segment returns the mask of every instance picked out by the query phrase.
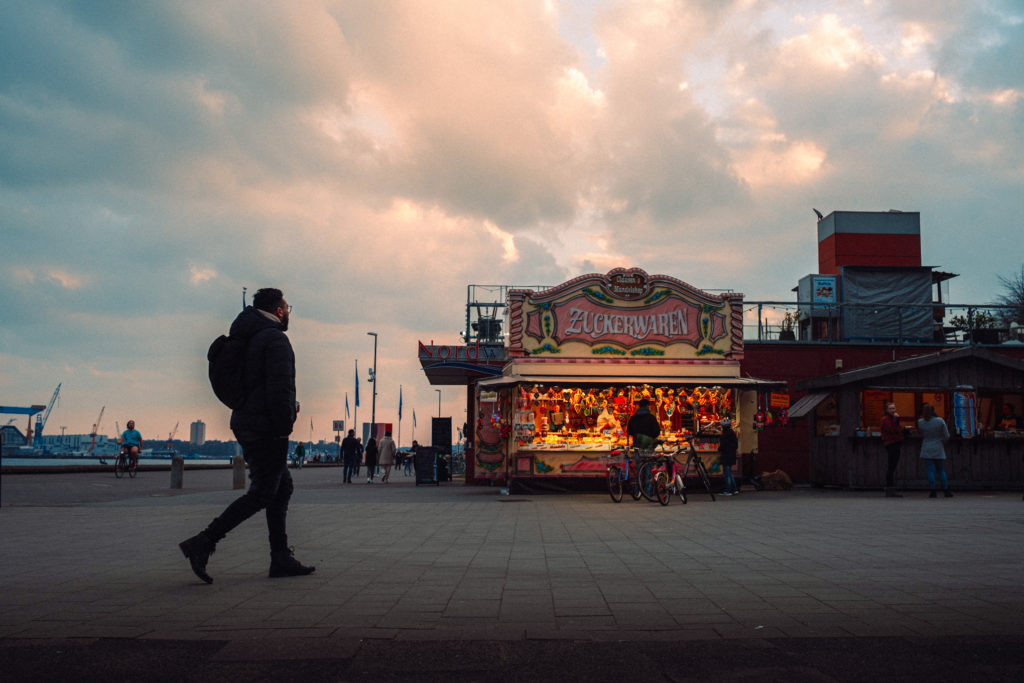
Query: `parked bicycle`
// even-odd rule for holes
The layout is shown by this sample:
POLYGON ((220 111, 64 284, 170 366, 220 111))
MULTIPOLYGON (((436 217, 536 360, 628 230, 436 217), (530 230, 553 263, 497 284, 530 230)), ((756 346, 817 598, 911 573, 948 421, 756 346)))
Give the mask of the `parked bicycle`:
POLYGON ((609 463, 606 474, 609 492, 613 501, 617 503, 622 501, 624 489, 629 491, 635 501, 642 495, 637 480, 637 469, 635 457, 631 457, 629 449, 612 451, 609 455, 609 463))
POLYGON ((666 453, 654 470, 655 474, 655 491, 658 502, 662 505, 668 505, 673 494, 677 495, 683 504, 687 504, 687 494, 683 477, 678 469, 675 457, 678 453, 678 449, 670 453, 666 453))
POLYGON ((121 478, 127 473, 130 478, 134 478, 137 470, 136 461, 131 457, 128 447, 122 447, 119 451, 115 464, 114 472, 116 478, 121 478))
POLYGON ((696 451, 692 443, 689 445, 689 453, 682 477, 683 476, 684 481, 689 475, 690 467, 693 466, 697 476, 710 496, 712 501, 715 501, 715 496, 711 484, 709 475, 705 464, 702 458, 696 451))
MULTIPOLYGON (((661 456, 656 453, 654 449, 648 450, 635 450, 635 457, 638 467, 637 483, 640 490, 640 495, 652 502, 659 499, 656 482, 656 475, 661 465, 661 456)), ((661 443, 657 442, 656 447, 661 443)))

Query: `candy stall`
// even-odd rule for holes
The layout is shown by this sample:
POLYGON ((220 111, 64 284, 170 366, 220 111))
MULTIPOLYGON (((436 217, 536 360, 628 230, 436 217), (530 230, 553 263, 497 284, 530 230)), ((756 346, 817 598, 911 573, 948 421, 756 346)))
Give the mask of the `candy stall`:
POLYGON ((757 434, 752 427, 760 396, 778 384, 739 375, 742 352, 742 295, 736 293, 710 294, 667 275, 650 275, 636 268, 583 276, 546 290, 513 290, 509 293, 508 358, 501 375, 475 383, 475 473, 478 478, 504 479, 605 476, 609 453, 627 444, 626 425, 644 399, 661 426, 663 449, 687 454, 691 444, 714 475, 717 471, 717 452, 722 418, 729 417, 737 426, 741 453, 755 449, 757 434))

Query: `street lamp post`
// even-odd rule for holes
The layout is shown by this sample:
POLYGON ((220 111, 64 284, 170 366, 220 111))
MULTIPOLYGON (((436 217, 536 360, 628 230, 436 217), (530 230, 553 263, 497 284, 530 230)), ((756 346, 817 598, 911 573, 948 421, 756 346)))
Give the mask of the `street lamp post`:
POLYGON ((441 390, 439 389, 435 389, 435 390, 438 394, 438 416, 440 419, 441 415, 441 390))
POLYGON ((374 354, 372 374, 368 381, 373 384, 371 407, 371 437, 376 439, 375 426, 375 403, 377 392, 377 342, 378 333, 372 332, 368 332, 368 336, 373 336, 374 340, 374 354))

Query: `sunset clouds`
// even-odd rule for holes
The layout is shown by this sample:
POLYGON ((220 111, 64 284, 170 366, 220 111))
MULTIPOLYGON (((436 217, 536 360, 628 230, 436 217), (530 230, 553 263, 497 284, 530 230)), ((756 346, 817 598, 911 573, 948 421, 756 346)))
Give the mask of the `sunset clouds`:
MULTIPOLYGON (((81 3, 39 0, 0 3, 0 221, 4 227, 0 289, 9 305, 0 329, 0 403, 40 403, 63 380, 61 425, 85 433, 101 404, 118 414, 132 409, 145 434, 202 417, 212 437, 227 438, 226 417, 205 384, 205 348, 240 308, 242 287, 280 286, 296 308, 290 333, 297 350, 302 416, 322 439, 352 392, 354 360, 368 368, 373 346, 365 331, 380 332, 378 415, 396 421, 398 392, 425 417, 437 401, 416 363, 416 340, 458 342, 468 284, 554 284, 583 273, 634 265, 709 288, 732 288, 752 299, 789 299, 796 279, 816 270, 815 206, 822 210, 921 210, 924 261, 962 275, 950 285, 955 303, 995 299, 999 274, 1015 273, 1021 263, 1024 13, 1015 2, 779 1, 364 2, 317 0, 270 2, 81 3)), ((445 412, 463 421, 464 391, 444 388, 445 412)))

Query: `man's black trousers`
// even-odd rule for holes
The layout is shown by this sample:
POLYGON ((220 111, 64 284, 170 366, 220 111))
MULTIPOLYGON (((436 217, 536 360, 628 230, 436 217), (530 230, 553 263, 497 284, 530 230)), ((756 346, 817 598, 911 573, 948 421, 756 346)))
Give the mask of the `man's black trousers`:
POLYGON ((215 544, 237 526, 265 508, 271 554, 287 551, 288 545, 286 526, 287 509, 293 490, 293 482, 287 466, 288 439, 284 437, 239 440, 249 470, 250 486, 247 492, 228 506, 221 515, 213 520, 204 532, 215 544))

